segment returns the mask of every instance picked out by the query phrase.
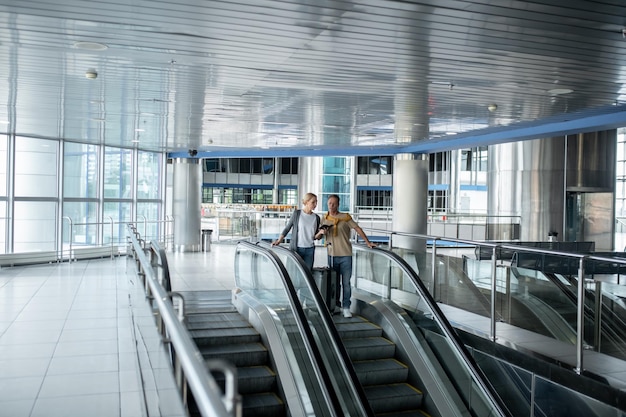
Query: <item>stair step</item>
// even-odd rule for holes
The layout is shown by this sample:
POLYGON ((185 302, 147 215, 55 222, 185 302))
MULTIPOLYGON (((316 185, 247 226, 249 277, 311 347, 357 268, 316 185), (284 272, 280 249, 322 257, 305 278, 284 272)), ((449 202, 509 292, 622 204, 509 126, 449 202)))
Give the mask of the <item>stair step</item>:
POLYGON ((221 313, 201 314, 188 315, 186 319, 187 327, 191 329, 213 328, 226 327, 250 327, 250 324, 245 319, 245 318, 238 313, 231 313, 219 312, 221 313))
POLYGON ((200 352, 205 359, 212 359, 219 358, 227 360, 236 366, 245 366, 262 365, 267 363, 269 359, 267 348, 260 343, 244 343, 246 344, 223 345, 199 346, 200 352))
POLYGON ((250 327, 244 328, 224 328, 209 330, 190 330, 190 334, 199 348, 205 346, 212 346, 227 345, 241 343, 251 343, 260 341, 260 336, 254 328, 250 327))
POLYGON ((429 414, 422 410, 407 410, 403 411, 386 413, 380 413, 375 417, 431 417, 430 414, 429 414))
POLYGON ((350 357, 354 361, 395 357, 395 344, 389 340, 383 337, 361 337, 363 338, 343 339, 344 345, 350 357))
POLYGON ((407 383, 400 383, 398 384, 393 384, 369 386, 364 387, 365 392, 371 407, 376 414, 380 413, 400 411, 415 410, 419 409, 422 405, 423 395, 421 391, 407 383))
MULTIPOLYGON (((265 392, 274 391, 276 388, 276 374, 268 366, 252 366, 248 367, 241 367, 237 368, 237 374, 238 392, 243 395, 251 393, 265 392)), ((213 377, 224 393, 225 375, 220 372, 214 372, 213 377)))
POLYGON ((382 336, 382 329, 378 326, 372 323, 359 318, 351 318, 347 319, 342 317, 334 320, 338 333, 342 339, 359 338, 382 336))
POLYGON ((247 395, 242 397, 242 413, 244 417, 278 417, 286 415, 285 405, 281 399, 273 393, 267 392, 268 393, 263 393, 247 395))
POLYGON ((393 358, 383 359, 361 361, 357 361, 353 363, 359 380, 363 386, 378 385, 397 383, 402 383, 406 381, 408 377, 408 367, 402 363, 393 358))

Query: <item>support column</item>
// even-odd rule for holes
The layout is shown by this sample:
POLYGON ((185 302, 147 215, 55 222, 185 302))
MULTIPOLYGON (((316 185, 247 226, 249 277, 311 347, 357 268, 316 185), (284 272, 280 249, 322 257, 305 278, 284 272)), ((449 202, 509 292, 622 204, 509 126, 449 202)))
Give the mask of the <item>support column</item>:
POLYGON ((194 158, 178 158, 173 160, 173 206, 174 228, 174 251, 179 252, 197 252, 201 250, 200 234, 201 224, 201 217, 200 213, 201 199, 202 169, 198 159, 194 158))
MULTIPOLYGON (((394 231, 426 235, 427 231, 428 172, 428 160, 426 155, 401 154, 396 156, 394 163, 393 184, 393 214, 392 227, 394 231)), ((425 253, 426 243, 425 239, 418 239, 394 235, 392 243, 393 247, 405 248, 420 253, 425 253)))

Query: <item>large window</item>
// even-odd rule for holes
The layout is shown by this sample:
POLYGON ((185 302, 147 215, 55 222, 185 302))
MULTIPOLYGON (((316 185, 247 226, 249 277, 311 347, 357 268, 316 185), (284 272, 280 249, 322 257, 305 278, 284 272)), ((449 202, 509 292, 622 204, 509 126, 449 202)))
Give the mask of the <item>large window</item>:
POLYGON ((323 162, 322 187, 322 195, 318 197, 319 201, 326 201, 329 195, 336 194, 340 197, 340 211, 351 211, 351 190, 352 162, 353 158, 343 157, 324 157, 323 162))
POLYGON ((58 141, 21 137, 17 137, 15 144, 15 197, 57 198, 58 194, 58 141))
POLYGON ((448 152, 440 152, 434 153, 429 155, 429 172, 445 172, 448 168, 448 160, 450 153, 448 152))
POLYGON ((487 171, 488 167, 487 146, 480 147, 462 150, 461 153, 460 171, 487 171))
POLYGON ((75 244, 82 244, 93 245, 98 244, 98 227, 97 223, 98 217, 98 203, 94 201, 88 201, 65 201, 63 204, 63 244, 66 245, 70 243, 75 244))
POLYGON ((165 156, 160 153, 105 147, 98 145, 23 137, 12 138, 0 134, 0 253, 13 252, 59 251, 67 249, 68 244, 79 245, 126 244, 126 224, 136 221, 148 225, 141 232, 151 237, 157 236, 163 219, 162 173, 165 156), (8 167, 14 167, 11 173, 8 167))
POLYGON ((366 157, 358 157, 357 161, 358 167, 358 174, 372 174, 385 175, 393 173, 393 156, 368 156, 366 157))
POLYGON ((274 164, 274 158, 233 158, 228 160, 229 167, 228 172, 234 173, 257 174, 270 174, 273 172, 274 164))
POLYGON ((103 181, 104 185, 104 199, 128 199, 132 198, 131 190, 132 182, 132 166, 131 151, 126 149, 114 148, 107 147, 105 150, 104 175, 103 181))
POLYGON ((280 168, 281 166, 280 173, 283 174, 298 174, 298 163, 299 159, 296 157, 294 158, 280 158, 280 168))
POLYGON ((272 204, 272 190, 270 189, 237 188, 226 188, 224 191, 224 203, 243 204, 272 204))
POLYGON ((98 147, 94 145, 71 143, 64 143, 64 179, 63 194, 65 198, 96 198, 98 185, 97 181, 98 175, 98 147))
POLYGON ((16 201, 14 207, 14 253, 23 252, 52 251, 56 249, 57 206, 57 202, 37 201, 16 201))
POLYGON ((428 193, 429 198, 428 205, 428 209, 430 213, 443 213, 447 212, 448 204, 448 191, 443 189, 436 190, 429 190, 428 193))
POLYGON ((392 199, 392 190, 357 190, 357 206, 363 207, 374 208, 387 208, 392 207, 393 202, 392 199))
POLYGON ((7 136, 3 135, 0 135, 0 197, 6 197, 7 195, 8 178, 7 174, 8 158, 8 143, 7 136))
POLYGON ((615 191, 616 203, 615 212, 618 219, 618 230, 620 229, 626 231, 626 205, 626 129, 619 129, 617 133, 616 164, 616 187, 615 191))
POLYGON ((161 167, 161 155, 156 153, 138 151, 137 178, 137 200, 151 200, 158 199, 160 195, 161 181, 161 175, 160 171, 161 167))

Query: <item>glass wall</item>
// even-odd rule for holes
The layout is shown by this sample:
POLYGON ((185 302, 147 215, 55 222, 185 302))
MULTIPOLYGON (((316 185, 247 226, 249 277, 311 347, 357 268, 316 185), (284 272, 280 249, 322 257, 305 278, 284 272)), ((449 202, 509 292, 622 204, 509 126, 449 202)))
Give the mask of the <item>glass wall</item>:
POLYGON ((97 224, 99 201, 98 197, 99 147, 94 145, 66 142, 63 147, 63 203, 62 210, 63 214, 62 243, 67 250, 69 243, 76 244, 94 245, 98 243, 98 236, 99 228, 97 224))
POLYGON ((165 155, 160 153, 107 147, 97 145, 24 137, 12 138, 2 135, 0 141, 0 253, 15 252, 62 251, 65 259, 68 246, 117 244, 126 246, 126 224, 134 220, 147 226, 139 230, 146 235, 159 236, 160 227, 164 227, 163 178, 165 155))
POLYGON ((22 137, 17 137, 15 143, 14 179, 13 252, 48 251, 56 249, 59 178, 58 179, 59 141, 22 137))
POLYGON ((318 201, 326 201, 329 195, 336 194, 340 197, 340 205, 339 210, 347 212, 351 210, 352 176, 352 162, 354 158, 350 157, 324 157, 323 162, 322 187, 322 195, 318 197, 318 201))
POLYGON ((8 181, 8 140, 6 135, 0 135, 0 253, 6 253, 7 249, 8 216, 7 215, 8 181))

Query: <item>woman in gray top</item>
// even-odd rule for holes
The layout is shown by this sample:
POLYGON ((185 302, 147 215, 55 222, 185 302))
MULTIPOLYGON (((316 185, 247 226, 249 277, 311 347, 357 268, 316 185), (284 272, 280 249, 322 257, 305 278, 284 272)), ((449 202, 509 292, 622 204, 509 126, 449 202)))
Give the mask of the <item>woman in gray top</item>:
POLYGON ((303 199, 303 208, 295 210, 286 226, 279 236, 271 245, 279 245, 292 228, 293 229, 289 248, 300 255, 310 270, 312 270, 314 262, 314 254, 315 252, 314 241, 321 238, 323 234, 319 233, 320 219, 318 215, 313 212, 317 205, 317 196, 312 193, 306 193, 303 199))

